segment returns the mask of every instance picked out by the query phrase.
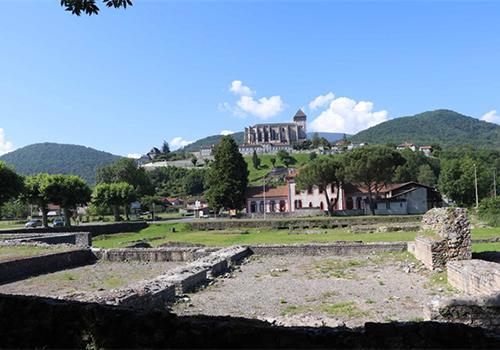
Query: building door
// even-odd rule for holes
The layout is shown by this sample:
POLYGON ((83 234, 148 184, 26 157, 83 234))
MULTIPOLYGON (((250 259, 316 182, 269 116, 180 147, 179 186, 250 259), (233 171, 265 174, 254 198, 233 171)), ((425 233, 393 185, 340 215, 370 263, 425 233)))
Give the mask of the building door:
POLYGON ((279 211, 281 212, 285 212, 286 210, 286 202, 284 200, 280 200, 279 205, 279 211))

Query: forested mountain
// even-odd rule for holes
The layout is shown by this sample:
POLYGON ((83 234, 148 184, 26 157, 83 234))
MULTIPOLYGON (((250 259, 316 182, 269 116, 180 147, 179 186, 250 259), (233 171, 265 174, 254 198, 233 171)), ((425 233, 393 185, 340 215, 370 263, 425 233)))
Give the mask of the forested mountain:
MULTIPOLYGON (((221 135, 213 135, 200 139, 193 143, 183 148, 183 150, 189 152, 198 151, 201 146, 217 144, 223 136, 221 135)), ((318 136, 326 138, 329 142, 334 142, 343 138, 344 134, 340 133, 318 132, 318 136)), ((244 132, 238 132, 230 135, 235 139, 237 144, 242 144, 244 137, 244 132)), ((312 139, 314 132, 308 132, 308 139, 312 139)), ((351 135, 345 135, 348 137, 351 135)))
POLYGON ((77 145, 50 143, 40 143, 27 146, 16 150, 0 157, 0 160, 14 167, 17 172, 26 175, 30 175, 45 172, 53 174, 69 174, 78 175, 92 185, 95 181, 96 168, 113 163, 121 157, 106 152, 100 151, 87 147, 77 145))
POLYGON ((470 144, 477 147, 500 149, 500 126, 460 114, 450 110, 435 110, 407 117, 396 118, 377 125, 360 132, 350 139, 354 142, 367 142, 371 144, 383 144, 390 143, 399 144, 405 142, 409 142, 418 145, 425 145, 438 144, 444 147, 454 146, 466 144, 470 144))

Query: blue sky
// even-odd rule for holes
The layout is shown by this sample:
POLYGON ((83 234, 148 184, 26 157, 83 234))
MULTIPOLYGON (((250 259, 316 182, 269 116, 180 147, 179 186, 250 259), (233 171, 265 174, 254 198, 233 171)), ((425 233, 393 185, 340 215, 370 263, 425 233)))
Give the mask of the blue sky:
POLYGON ((264 121, 289 121, 299 107, 305 108, 311 130, 353 132, 387 119, 440 108, 452 109, 464 114, 498 123, 500 107, 500 2, 402 1, 363 2, 311 1, 159 1, 135 0, 133 7, 123 11, 103 8, 100 15, 80 18, 63 11, 58 0, 1 0, 0 23, 0 129, 0 153, 33 143, 45 141, 80 144, 122 155, 144 152, 165 140, 178 144, 225 131, 241 131, 245 126, 264 121))

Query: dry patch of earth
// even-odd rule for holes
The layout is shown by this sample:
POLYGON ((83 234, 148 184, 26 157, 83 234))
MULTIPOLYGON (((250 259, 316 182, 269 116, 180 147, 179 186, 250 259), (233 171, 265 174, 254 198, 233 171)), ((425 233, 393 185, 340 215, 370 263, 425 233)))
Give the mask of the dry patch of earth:
POLYGON ((152 279, 183 263, 171 262, 145 263, 137 262, 122 262, 124 263, 100 261, 93 264, 29 278, 0 286, 0 293, 13 294, 36 295, 50 297, 60 297, 77 292, 82 292, 114 289, 124 287, 138 281, 152 279))
POLYGON ((185 315, 203 314, 208 315, 227 315, 263 319, 280 325, 295 326, 336 326, 344 324, 351 327, 361 326, 367 321, 386 322, 394 320, 405 321, 417 321, 423 319, 423 307, 436 295, 449 296, 457 293, 446 284, 446 277, 444 273, 432 273, 426 270, 408 253, 386 253, 374 255, 343 257, 277 256, 253 256, 228 278, 221 278, 204 290, 191 294, 173 306, 173 311, 178 314, 185 315))

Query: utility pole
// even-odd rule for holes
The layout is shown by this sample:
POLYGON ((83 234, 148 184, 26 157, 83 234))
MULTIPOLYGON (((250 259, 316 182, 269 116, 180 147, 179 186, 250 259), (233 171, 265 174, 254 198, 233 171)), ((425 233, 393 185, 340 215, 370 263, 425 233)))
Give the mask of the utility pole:
POLYGON ((478 191, 477 174, 477 168, 475 163, 474 166, 474 175, 475 187, 476 205, 476 209, 478 208, 479 204, 478 191))
POLYGON ((265 177, 266 177, 264 174, 263 181, 263 192, 264 208, 263 206, 264 214, 264 220, 266 220, 266 199, 265 192, 266 194, 265 185, 265 177))
POLYGON ((493 196, 495 197, 497 196, 496 179, 496 168, 494 168, 493 171, 493 196))

